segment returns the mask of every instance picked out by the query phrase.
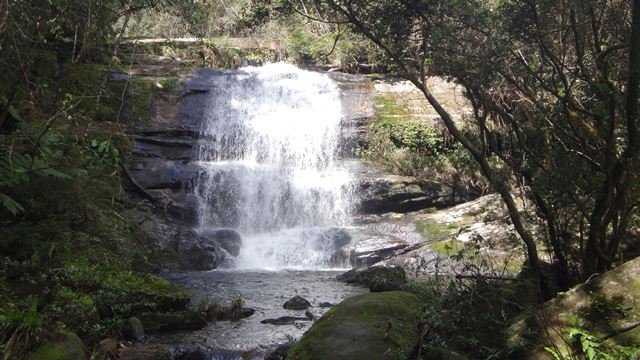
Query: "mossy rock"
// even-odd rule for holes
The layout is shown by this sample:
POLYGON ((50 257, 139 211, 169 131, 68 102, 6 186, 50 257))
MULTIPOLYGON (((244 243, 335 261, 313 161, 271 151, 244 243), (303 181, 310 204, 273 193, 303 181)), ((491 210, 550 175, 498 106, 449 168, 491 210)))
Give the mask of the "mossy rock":
POLYGON ((363 285, 369 287, 370 291, 372 292, 395 291, 404 290, 407 285, 407 278, 404 269, 400 267, 383 267, 378 266, 360 270, 351 270, 337 277, 338 280, 351 284, 363 285))
POLYGON ((287 358, 294 360, 318 360, 349 359, 353 360, 398 359, 407 359, 414 349, 419 340, 417 319, 416 315, 420 308, 420 301, 415 295, 405 292, 396 291, 388 292, 362 294, 345 300, 331 309, 308 330, 299 342, 294 345, 287 358))
POLYGON ((545 351, 545 347, 553 348, 563 356, 572 357, 580 346, 578 339, 569 336, 577 331, 586 334, 598 341, 612 338, 628 332, 627 337, 620 337, 618 346, 633 342, 640 334, 629 330, 640 327, 640 258, 636 258, 585 283, 581 284, 549 301, 539 309, 522 315, 509 327, 508 334, 507 349, 512 358, 547 359, 550 354, 545 351))
POLYGON ((191 294, 187 292, 178 286, 164 279, 149 275, 136 274, 136 276, 125 276, 121 279, 114 280, 112 284, 105 284, 105 288, 97 291, 96 296, 96 301, 101 314, 107 316, 117 315, 126 317, 135 315, 142 312, 165 312, 180 311, 186 309, 191 299, 191 294))
POLYGON ((418 232, 432 241, 448 239, 455 235, 470 222, 470 219, 463 219, 452 223, 446 222, 439 222, 433 219, 428 218, 420 220, 415 220, 414 223, 418 232))
POLYGON ((26 357, 26 360, 79 360, 86 359, 85 352, 85 348, 83 343, 75 333, 68 332, 64 332, 56 336, 54 340, 47 341, 38 347, 26 357))
POLYGON ((428 245, 434 251, 438 253, 443 255, 448 256, 454 255, 465 249, 465 243, 455 239, 451 239, 447 240, 442 240, 428 245))
POLYGON ((605 343, 606 345, 611 346, 620 346, 635 347, 638 351, 640 356, 640 325, 628 331, 624 332, 609 339, 605 343))

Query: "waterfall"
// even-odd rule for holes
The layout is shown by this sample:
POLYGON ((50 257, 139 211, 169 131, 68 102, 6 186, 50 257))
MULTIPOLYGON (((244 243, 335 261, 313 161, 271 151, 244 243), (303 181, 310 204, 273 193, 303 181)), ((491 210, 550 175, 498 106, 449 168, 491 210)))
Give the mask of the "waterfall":
POLYGON ((350 174, 337 162, 341 117, 340 93, 336 85, 327 75, 301 70, 291 65, 278 63, 257 67, 241 68, 215 84, 211 90, 209 105, 205 113, 198 149, 198 164, 200 169, 195 187, 199 219, 201 228, 234 228, 242 234, 242 247, 234 266, 252 268, 324 268, 334 266, 340 257, 338 249, 346 243, 345 234, 334 227, 347 225, 350 205, 350 174))

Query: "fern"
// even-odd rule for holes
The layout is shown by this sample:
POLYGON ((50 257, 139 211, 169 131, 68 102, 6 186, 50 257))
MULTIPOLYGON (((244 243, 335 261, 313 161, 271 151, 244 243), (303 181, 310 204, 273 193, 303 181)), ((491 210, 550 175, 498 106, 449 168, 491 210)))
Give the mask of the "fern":
POLYGON ((560 353, 555 349, 552 347, 544 347, 544 350, 548 353, 553 356, 554 360, 566 360, 566 358, 560 353))
POLYGON ((5 209, 15 216, 24 211, 24 208, 17 202, 12 198, 5 194, 1 193, 0 194, 0 202, 5 209))
MULTIPOLYGON (((0 208, 4 208, 7 212, 14 216, 25 211, 24 207, 20 203, 14 195, 11 195, 19 185, 28 183, 34 177, 50 177, 61 180, 67 180, 72 178, 69 175, 52 167, 45 157, 39 156, 32 156, 31 154, 4 151, 0 153, 0 208)), ((47 138, 46 143, 51 145, 50 141, 55 144, 60 138, 55 137, 47 138)), ((46 146, 45 149, 44 154, 48 153, 46 146)))

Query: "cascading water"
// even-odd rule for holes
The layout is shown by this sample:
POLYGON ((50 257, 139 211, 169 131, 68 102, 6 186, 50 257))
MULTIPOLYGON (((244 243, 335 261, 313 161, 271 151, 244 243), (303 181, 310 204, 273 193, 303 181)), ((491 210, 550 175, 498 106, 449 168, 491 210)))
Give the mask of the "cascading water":
POLYGON ((341 118, 341 106, 338 88, 328 76, 299 69, 291 65, 279 63, 262 66, 242 68, 214 86, 211 91, 210 100, 202 130, 203 136, 199 144, 199 159, 200 171, 195 188, 201 228, 234 228, 242 234, 242 248, 233 265, 243 268, 326 268, 344 265, 345 257, 336 251, 350 241, 347 234, 334 227, 347 225, 349 217, 351 180, 348 171, 340 167, 337 159, 341 118))

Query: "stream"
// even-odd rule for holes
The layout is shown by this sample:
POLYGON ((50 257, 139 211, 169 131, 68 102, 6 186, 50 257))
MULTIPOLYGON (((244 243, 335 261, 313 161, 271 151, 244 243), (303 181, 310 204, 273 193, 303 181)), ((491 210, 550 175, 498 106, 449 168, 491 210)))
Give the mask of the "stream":
POLYGON ((348 297, 368 291, 364 288, 344 284, 335 280, 336 276, 344 271, 285 270, 281 271, 247 270, 231 270, 216 270, 208 272, 192 272, 169 275, 169 279, 194 292, 196 301, 202 297, 227 303, 240 294, 246 305, 256 310, 254 315, 236 322, 222 321, 211 323, 204 329, 194 332, 189 332, 167 335, 162 338, 163 342, 178 344, 183 348, 197 347, 213 354, 214 358, 234 359, 238 358, 261 359, 277 347, 293 339, 298 339, 311 325, 312 321, 298 320, 291 324, 283 325, 262 324, 261 320, 278 318, 284 316, 305 317, 305 311, 284 310, 283 303, 297 294, 311 302, 310 312, 317 318, 329 309, 318 305, 325 303, 336 304, 348 297))

